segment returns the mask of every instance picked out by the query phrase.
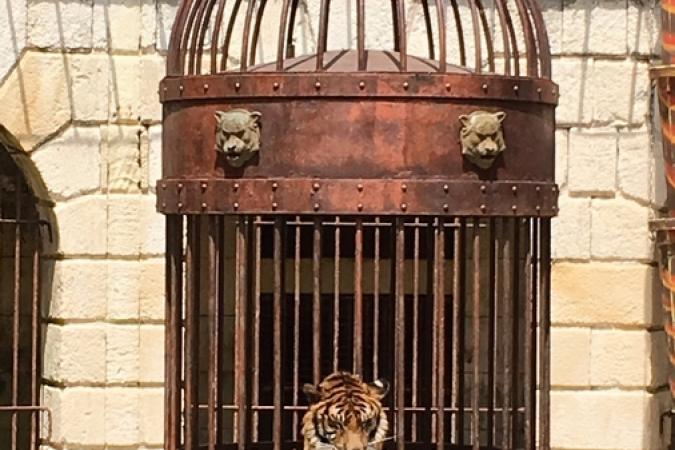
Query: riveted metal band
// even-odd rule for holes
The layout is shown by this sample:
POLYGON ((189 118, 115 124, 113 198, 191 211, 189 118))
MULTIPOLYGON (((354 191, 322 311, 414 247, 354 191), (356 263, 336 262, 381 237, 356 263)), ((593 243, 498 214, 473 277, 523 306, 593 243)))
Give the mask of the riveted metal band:
POLYGON ((269 179, 211 179, 207 180, 159 180, 157 188, 157 210, 165 214, 323 214, 406 215, 499 216, 550 217, 557 214, 558 187, 551 183, 501 181, 497 182, 424 180, 401 180, 269 179))

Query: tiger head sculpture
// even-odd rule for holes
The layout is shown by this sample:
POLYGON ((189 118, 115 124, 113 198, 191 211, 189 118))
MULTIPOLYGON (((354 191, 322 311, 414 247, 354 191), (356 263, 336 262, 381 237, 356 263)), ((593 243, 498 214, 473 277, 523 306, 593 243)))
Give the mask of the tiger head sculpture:
POLYGON ((506 116, 505 112, 499 112, 493 113, 482 111, 475 111, 468 115, 461 115, 459 119, 462 125, 460 136, 462 154, 470 161, 481 169, 486 169, 490 168, 495 160, 506 148, 502 130, 502 123, 506 116))
POLYGON ((380 449, 388 431, 388 420, 381 403, 382 398, 387 394, 390 385, 383 378, 370 383, 363 382, 359 376, 346 372, 335 372, 327 377, 317 386, 305 384, 303 390, 310 404, 309 409, 303 418, 302 431, 304 438, 304 450, 312 450, 330 447, 334 450, 355 450, 380 449))
POLYGON ((216 130, 216 150, 225 156, 228 163, 234 167, 241 167, 259 151, 260 147, 260 126, 261 113, 254 111, 253 112, 243 109, 233 109, 226 112, 218 111, 214 114, 217 121, 216 130))

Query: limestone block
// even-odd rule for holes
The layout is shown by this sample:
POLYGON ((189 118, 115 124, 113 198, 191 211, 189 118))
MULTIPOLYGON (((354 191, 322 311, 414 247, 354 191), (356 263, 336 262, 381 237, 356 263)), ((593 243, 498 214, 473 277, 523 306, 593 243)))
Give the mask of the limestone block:
POLYGON ((618 159, 618 184, 619 188, 626 198, 631 198, 646 203, 651 202, 652 187, 652 181, 655 175, 652 163, 652 151, 650 135, 646 129, 641 129, 636 131, 621 131, 619 134, 618 146, 619 150, 618 159))
POLYGON ((110 101, 108 84, 109 56, 101 54, 73 54, 68 56, 70 83, 70 92, 72 99, 73 119, 83 121, 108 121, 108 106, 110 101))
POLYGON ((590 122, 592 117, 592 105, 589 97, 589 86, 587 78, 589 77, 592 69, 592 61, 587 58, 575 57, 559 57, 552 59, 552 78, 555 80, 565 81, 560 83, 559 87, 560 91, 559 104, 556 110, 556 120, 557 124, 577 124, 590 122))
POLYGON ((105 333, 100 325, 80 325, 71 324, 62 326, 50 324, 46 327, 44 368, 44 375, 47 379, 62 383, 93 383, 105 381, 105 333))
POLYGON ((139 390, 139 414, 140 418, 139 427, 139 435, 140 441, 150 445, 160 445, 163 441, 163 431, 164 391, 162 388, 148 388, 139 390))
POLYGON ((17 0, 12 0, 0 3, 0 41, 3 45, 0 45, 0 81, 4 79, 17 62, 26 44, 26 23, 27 5, 25 1, 17 0))
POLYGON ((140 219, 142 224, 142 229, 141 253, 144 255, 163 255, 165 251, 165 216, 157 212, 156 207, 156 199, 154 195, 148 195, 143 197, 141 204, 141 215, 140 219))
POLYGON ((593 199, 591 206, 592 213, 591 218, 592 223, 591 230, 591 256, 600 259, 619 259, 624 260, 629 259, 649 261, 652 257, 651 241, 652 237, 647 226, 651 210, 632 201, 617 197, 613 199, 593 199))
POLYGON ((154 48, 157 41, 157 10, 158 8, 156 0, 141 0, 141 24, 140 43, 141 49, 150 49, 154 48))
POLYGON ((552 386, 586 386, 590 384, 591 355, 591 330, 588 328, 561 328, 553 327, 551 330, 551 380, 552 386))
POLYGON ((589 263, 554 263, 552 274, 552 319, 555 324, 573 324, 650 325, 652 316, 653 280, 656 271, 648 265, 636 263, 618 263, 593 262, 589 263))
POLYGON ((632 387, 645 387, 649 384, 650 362, 650 350, 649 333, 642 330, 611 330, 597 329, 592 331, 591 338, 591 382, 593 386, 632 387))
POLYGON ((12 132, 26 150, 30 150, 47 137, 52 135, 71 119, 71 101, 66 76, 67 72, 65 59, 61 55, 40 52, 28 51, 20 60, 18 69, 11 71, 4 83, 0 84, 0 102, 3 106, 0 110, 0 121, 6 128, 12 132), (50 77, 44 77, 47 72, 50 77))
POLYGON ((76 49, 88 49, 92 47, 92 29, 93 13, 92 0, 78 0, 70 2, 65 2, 57 0, 28 0, 28 19, 27 28, 29 45, 41 48, 76 49))
POLYGON ((164 57, 157 55, 143 55, 140 60, 140 100, 138 114, 143 121, 161 121, 162 115, 162 110, 158 95, 159 83, 165 75, 166 71, 166 63, 164 57))
POLYGON ((140 288, 140 316, 141 320, 164 320, 164 270, 165 264, 163 259, 154 259, 141 262, 141 274, 140 278, 142 281, 140 288))
POLYGON ((67 199, 72 197, 95 192, 100 188, 100 134, 98 128, 80 127, 70 127, 61 135, 50 141, 31 154, 33 160, 43 179, 53 200, 67 199), (68 164, 63 163, 68 160, 68 164))
POLYGON ((109 86, 111 102, 110 103, 110 115, 112 119, 121 121, 130 120, 135 121, 139 119, 138 111, 141 96, 140 87, 140 57, 127 55, 115 55, 110 60, 109 86))
POLYGON ((62 389, 44 386, 44 399, 45 405, 51 408, 54 421, 52 425, 51 441, 70 444, 74 447, 81 446, 85 448, 91 448, 95 446, 102 446, 105 442, 105 390, 101 388, 73 387, 62 389))
POLYGON ((164 325, 144 325, 140 327, 140 351, 139 378, 140 382, 160 383, 164 381, 164 325))
POLYGON ((651 331, 649 334, 649 347, 650 353, 649 357, 650 363, 650 369, 648 373, 648 385, 652 387, 663 386, 667 384, 671 366, 670 365, 667 335, 662 331, 651 331))
POLYGON ((593 64, 592 75, 590 79, 590 90, 593 109, 593 121, 598 124, 629 123, 644 123, 650 96, 650 85, 648 77, 648 67, 631 60, 602 60, 596 59, 593 64))
POLYGON ((106 294, 106 263, 97 261, 88 261, 67 260, 55 262, 53 278, 50 286, 42 291, 46 293, 51 291, 48 314, 48 318, 67 320, 71 319, 96 320, 104 317, 106 308, 105 302, 106 294))
POLYGON ((138 255, 140 251, 140 237, 142 232, 140 216, 141 212, 141 195, 110 195, 108 201, 108 228, 110 237, 108 243, 108 253, 112 255, 138 255))
POLYGON ((555 180, 561 189, 565 189, 567 182, 568 150, 569 138, 568 140, 569 130, 567 129, 557 129, 555 132, 555 176, 555 180))
POLYGON ((108 191, 114 193, 139 193, 141 189, 141 180, 142 172, 140 155, 139 138, 140 129, 136 126, 124 126, 112 125, 107 128, 106 137, 106 156, 108 165, 107 178, 107 183, 108 191))
POLYGON ((552 222, 552 257, 557 260, 568 259, 589 259, 591 248, 591 220, 590 199, 586 198, 572 198, 564 194, 559 197, 559 214, 552 222))
POLYGON ((149 154, 148 158, 149 164, 149 185, 151 192, 155 191, 157 180, 161 178, 162 174, 162 129, 161 125, 150 126, 148 130, 149 148, 149 154))
POLYGON ((613 55, 622 55, 627 53, 627 12, 625 3, 612 0, 577 0, 575 1, 564 2, 563 13, 563 29, 562 50, 566 53, 587 53, 613 55))
POLYGON ((106 380, 110 383, 122 383, 137 382, 139 379, 139 329, 138 325, 118 325, 108 324, 105 329, 106 337, 106 372, 107 376, 106 380))
POLYGON ((168 50, 172 25, 180 2, 177 0, 168 0, 164 1, 159 1, 157 5, 157 21, 156 25, 157 39, 157 48, 164 51, 168 50))
POLYGON ((107 267, 107 318, 114 320, 132 320, 138 318, 139 310, 139 300, 141 281, 141 264, 137 261, 109 261, 107 267))
POLYGON ((573 128, 569 135, 568 172, 568 190, 573 194, 613 195, 616 185, 617 132, 612 129, 604 129, 589 131, 573 128))
POLYGON ((105 196, 85 196, 66 202, 57 204, 54 210, 57 219, 59 248, 61 253, 68 255, 102 255, 106 254, 108 232, 106 225, 107 209, 105 196))
POLYGON ((630 53, 642 55, 659 55, 659 48, 660 9, 656 0, 644 0, 638 1, 627 1, 628 33, 628 49, 630 53))
POLYGON ((542 11, 543 18, 546 25, 550 48, 552 54, 559 54, 562 50, 563 26, 563 6, 564 2, 561 0, 543 0, 538 3, 542 11))
POLYGON ((557 448, 578 449, 583 448, 606 449, 638 449, 659 447, 644 447, 655 427, 658 431, 658 421, 647 421, 651 411, 659 408, 653 405, 660 400, 653 395, 639 391, 601 390, 599 391, 554 391, 551 395, 551 446, 557 448))
POLYGON ((93 47, 99 49, 126 50, 131 51, 138 50, 140 45, 141 27, 141 0, 93 0, 94 17, 93 26, 93 47))
POLYGON ((139 389, 135 388, 109 388, 105 390, 105 441, 108 446, 127 446, 136 445, 139 441, 139 406, 138 393, 139 389))

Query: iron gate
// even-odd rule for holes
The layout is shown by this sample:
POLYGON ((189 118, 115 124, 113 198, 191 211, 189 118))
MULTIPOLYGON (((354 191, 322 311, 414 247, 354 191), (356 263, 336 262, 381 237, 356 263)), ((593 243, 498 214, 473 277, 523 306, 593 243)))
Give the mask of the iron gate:
POLYGON ((558 90, 550 80, 550 50, 541 14, 534 0, 496 0, 492 24, 480 0, 422 2, 428 57, 409 54, 405 0, 391 0, 392 50, 366 49, 366 13, 382 14, 382 3, 355 0, 356 49, 329 49, 333 2, 318 1, 317 49, 296 57, 295 34, 301 1, 285 0, 272 9, 263 1, 190 0, 181 4, 172 33, 166 77, 159 86, 163 108, 163 177, 157 185, 157 208, 167 216, 167 296, 165 449, 288 449, 301 447, 298 422, 307 406, 300 393, 303 382, 317 382, 336 368, 389 379, 393 389, 385 404, 394 433, 388 448, 549 448, 549 340, 550 218, 556 214, 558 190, 554 182, 554 113, 558 90), (261 32, 270 25, 278 31, 276 60, 262 64, 257 54, 261 32))
POLYGON ((41 285, 41 229, 45 224, 40 218, 36 207, 37 202, 22 172, 12 156, 20 158, 18 146, 5 146, 9 134, 0 126, 0 432, 3 448, 14 449, 39 449, 40 414, 44 409, 40 405, 41 319, 40 289, 41 285))

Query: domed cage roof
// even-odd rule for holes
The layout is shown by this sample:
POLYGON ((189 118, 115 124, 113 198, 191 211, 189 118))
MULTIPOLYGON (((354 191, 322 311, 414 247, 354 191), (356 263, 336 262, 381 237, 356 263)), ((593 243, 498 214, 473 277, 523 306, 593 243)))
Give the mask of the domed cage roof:
POLYGON ((370 2, 363 0, 350 1, 264 0, 190 0, 182 3, 173 28, 168 61, 168 76, 212 74, 227 72, 393 72, 486 73, 508 76, 550 78, 550 56, 548 39, 540 10, 534 0, 488 0, 485 4, 480 0, 411 0, 398 0, 370 2))

